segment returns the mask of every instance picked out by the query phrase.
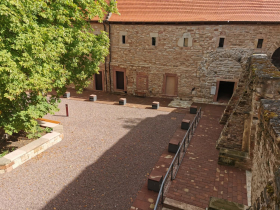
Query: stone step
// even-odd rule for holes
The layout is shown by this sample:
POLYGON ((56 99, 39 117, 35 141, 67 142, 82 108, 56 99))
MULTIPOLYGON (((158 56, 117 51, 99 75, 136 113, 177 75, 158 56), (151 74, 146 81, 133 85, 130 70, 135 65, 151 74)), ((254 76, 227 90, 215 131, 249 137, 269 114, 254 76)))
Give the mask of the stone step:
POLYGON ((191 205, 181 202, 168 198, 165 198, 164 202, 163 207, 171 210, 205 210, 202 208, 191 205))

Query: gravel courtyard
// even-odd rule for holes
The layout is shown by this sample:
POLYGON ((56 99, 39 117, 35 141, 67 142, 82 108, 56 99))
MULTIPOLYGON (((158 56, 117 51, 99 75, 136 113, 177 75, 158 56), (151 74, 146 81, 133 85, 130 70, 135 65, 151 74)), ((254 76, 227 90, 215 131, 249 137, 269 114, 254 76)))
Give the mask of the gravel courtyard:
POLYGON ((53 116, 49 115, 44 118, 60 121, 63 125, 65 137, 62 141, 29 161, 8 173, 0 175, 0 210, 40 209, 47 210, 53 209, 62 210, 90 209, 103 210, 113 209, 120 210, 128 210, 137 193, 145 182, 148 175, 183 118, 184 114, 165 112, 148 109, 131 108, 117 105, 109 105, 83 101, 62 99, 60 106, 61 110, 53 116), (65 117, 65 103, 69 104, 69 118, 65 117))

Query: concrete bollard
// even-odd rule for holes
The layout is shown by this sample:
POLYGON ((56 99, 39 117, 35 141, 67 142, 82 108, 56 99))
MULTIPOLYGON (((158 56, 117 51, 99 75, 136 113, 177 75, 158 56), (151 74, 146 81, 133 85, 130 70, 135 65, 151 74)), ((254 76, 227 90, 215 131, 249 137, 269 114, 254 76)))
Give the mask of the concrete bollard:
POLYGON ((120 98, 119 101, 119 105, 125 105, 126 103, 126 98, 120 98))
POLYGON ((89 101, 93 101, 93 102, 97 100, 97 95, 91 94, 89 97, 89 101))

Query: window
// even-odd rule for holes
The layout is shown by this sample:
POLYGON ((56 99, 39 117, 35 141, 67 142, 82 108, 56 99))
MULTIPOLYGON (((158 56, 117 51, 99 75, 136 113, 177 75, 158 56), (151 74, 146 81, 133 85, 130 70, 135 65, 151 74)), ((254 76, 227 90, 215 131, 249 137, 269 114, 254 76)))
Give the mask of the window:
POLYGON ((126 42, 125 37, 126 39, 125 35, 122 35, 122 44, 125 44, 125 40, 126 42))
POLYGON ((224 47, 224 42, 225 38, 220 38, 219 42, 219 46, 217 47, 222 48, 224 47))
POLYGON ((188 38, 184 38, 184 47, 188 47, 188 38))
POLYGON ((152 37, 152 46, 156 46, 156 37, 152 37))
POLYGON ((263 43, 263 39, 258 39, 257 49, 258 48, 262 48, 263 43))

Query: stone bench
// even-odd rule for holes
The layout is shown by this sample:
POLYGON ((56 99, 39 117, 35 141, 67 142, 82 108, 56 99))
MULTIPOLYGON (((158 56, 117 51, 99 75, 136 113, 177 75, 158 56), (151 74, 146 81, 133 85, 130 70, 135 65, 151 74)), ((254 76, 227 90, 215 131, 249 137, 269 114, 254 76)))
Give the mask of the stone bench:
POLYGON ((69 98, 70 96, 70 92, 66 92, 63 94, 63 98, 69 98))
POLYGON ((180 144, 180 143, 182 139, 176 138, 173 137, 170 141, 168 147, 168 152, 175 153, 178 151, 180 144))
POLYGON ((126 103, 126 98, 120 98, 119 101, 119 105, 125 105, 126 103))
POLYGON ((154 101, 152 104, 152 109, 158 109, 159 107, 159 102, 154 101))
POLYGON ((148 178, 148 190, 153 190, 151 191, 159 192, 161 184, 163 180, 163 176, 162 172, 156 171, 158 170, 153 170, 148 178))
POLYGON ((190 110, 190 114, 196 114, 197 112, 197 106, 193 105, 191 105, 190 110))
POLYGON ((97 95, 91 94, 89 97, 89 101, 93 101, 93 102, 97 100, 97 95))
POLYGON ((186 130, 188 130, 190 125, 190 120, 184 119, 183 119, 181 123, 181 129, 186 130))

